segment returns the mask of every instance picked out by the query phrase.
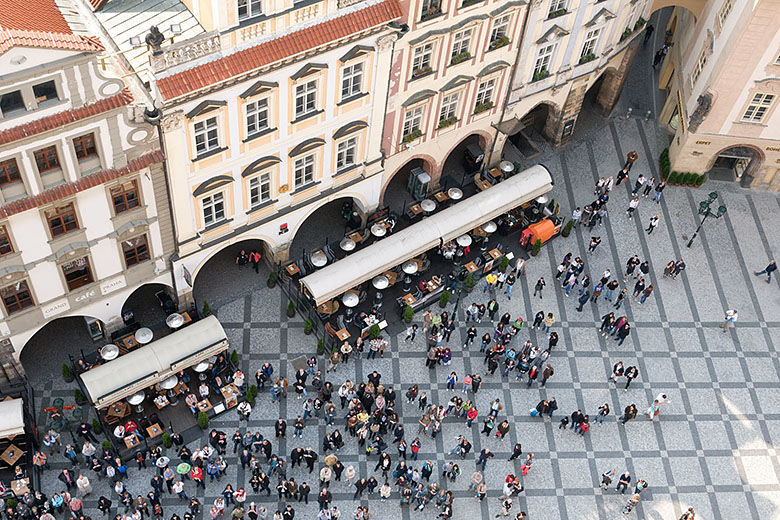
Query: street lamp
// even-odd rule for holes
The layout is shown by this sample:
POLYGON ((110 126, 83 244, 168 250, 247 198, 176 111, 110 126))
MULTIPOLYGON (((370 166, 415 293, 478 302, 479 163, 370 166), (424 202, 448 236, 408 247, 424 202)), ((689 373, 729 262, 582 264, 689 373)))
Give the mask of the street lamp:
POLYGON ((690 248, 699 231, 700 231, 707 218, 711 216, 718 219, 725 215, 727 209, 724 205, 720 205, 715 212, 711 209, 711 205, 718 199, 719 195, 717 192, 711 192, 708 196, 708 200, 702 201, 699 204, 698 214, 703 215, 703 217, 695 232, 687 244, 687 247, 690 248))

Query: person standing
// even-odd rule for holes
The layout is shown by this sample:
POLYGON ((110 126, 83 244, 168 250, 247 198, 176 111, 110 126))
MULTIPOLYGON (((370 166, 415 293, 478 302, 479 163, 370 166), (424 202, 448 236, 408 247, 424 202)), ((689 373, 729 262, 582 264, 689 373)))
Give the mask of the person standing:
POLYGON ((629 172, 630 171, 634 163, 638 158, 638 153, 635 151, 631 151, 627 153, 627 157, 625 165, 624 163, 624 168, 627 168, 629 172))
POLYGON ((655 29, 654 26, 650 23, 646 24, 645 33, 643 40, 643 45, 646 45, 647 43, 650 39, 655 29))
POLYGON ((635 268, 640 264, 639 256, 635 255, 629 259, 626 263, 626 268, 625 273, 623 279, 624 281, 634 273, 635 268))
POLYGON ((542 293, 543 289, 546 285, 543 277, 542 277, 536 282, 533 296, 535 297, 538 292, 539 295, 541 300, 543 298, 542 293))
POLYGON ((673 273, 673 279, 676 279, 679 274, 686 269, 686 265, 682 258, 675 263, 674 275, 673 273))
POLYGON ((526 460, 522 466, 521 467, 521 472, 523 476, 526 476, 528 472, 531 468, 533 464, 533 460, 534 454, 530 452, 527 456, 526 460))
POLYGON ((627 380, 624 390, 627 391, 632 381, 639 375, 637 367, 632 365, 625 370, 624 375, 627 380))
POLYGON ((631 481, 631 476, 629 471, 625 471, 620 477, 618 483, 616 487, 616 491, 621 491, 622 494, 624 494, 627 487, 631 481))
POLYGON ((725 314, 724 321, 720 327, 725 334, 729 328, 733 323, 737 321, 738 315, 737 310, 733 309, 728 309, 725 314))
POLYGON ((643 198, 647 198, 652 190, 654 186, 655 182, 655 179, 656 178, 652 177, 645 183, 645 187, 642 196, 643 198))
POLYGON ((635 195, 639 192, 646 181, 646 177, 642 174, 640 174, 636 180, 635 185, 632 191, 632 194, 635 195))
POLYGON ((575 229, 578 225, 582 216, 582 211, 580 207, 578 207, 572 212, 572 216, 573 226, 575 229))
POLYGON ((767 266, 761 271, 754 272, 754 275, 759 276, 765 274, 767 275, 766 283, 771 283, 772 273, 777 270, 777 266, 775 260, 771 260, 767 266))
POLYGON ((614 307, 619 310, 622 304, 626 297, 627 293, 627 289, 625 288, 624 287, 618 295, 616 299, 614 307))
POLYGON ((617 378, 624 376, 624 367, 622 361, 619 361, 613 365, 613 369, 611 374, 608 380, 609 381, 617 382, 617 378))
POLYGON ((666 185, 666 181, 662 180, 656 187, 653 199, 659 205, 662 197, 662 193, 666 185))
POLYGON ((657 225, 659 220, 659 216, 660 215, 656 214, 650 219, 648 228, 646 230, 648 234, 652 234, 653 231, 657 225))
POLYGON ((643 291, 639 301, 642 305, 651 294, 653 292, 654 288, 653 284, 649 284, 643 291))
POLYGON ((238 267, 240 271, 244 266, 248 264, 249 260, 249 257, 245 250, 242 249, 236 258, 235 263, 238 267))
POLYGON ((579 306, 575 309, 579 312, 582 312, 584 305, 589 301, 590 297, 590 291, 586 290, 582 292, 578 299, 579 306))
POLYGON ((611 484, 614 478, 616 472, 615 468, 611 468, 609 471, 605 471, 602 475, 602 479, 601 483, 599 487, 605 490, 607 490, 611 484))
POLYGON ((633 404, 627 406, 624 410, 624 412, 618 420, 624 425, 630 420, 633 420, 636 416, 638 412, 637 407, 633 404))
POLYGON ((618 172, 615 184, 616 186, 620 186, 622 182, 628 178, 628 169, 629 168, 625 167, 618 172))
POLYGON ((623 514, 628 515, 639 502, 640 498, 640 494, 635 492, 629 499, 624 509, 623 514))
POLYGON ((554 375, 554 370, 552 366, 548 363, 545 368, 542 374, 542 381, 540 382, 540 386, 543 387, 545 386, 548 379, 554 375))
POLYGON ((628 218, 632 218, 633 214, 633 213, 637 208, 639 204, 639 198, 635 196, 634 197, 629 203, 628 207, 626 211, 628 218))
POLYGON ((588 252, 590 254, 592 254, 601 242, 601 237, 599 236, 593 236, 595 237, 591 237, 589 245, 588 252))
POLYGON ((406 335, 405 341, 409 341, 414 342, 418 328, 418 324, 412 324, 407 330, 407 337, 406 335))

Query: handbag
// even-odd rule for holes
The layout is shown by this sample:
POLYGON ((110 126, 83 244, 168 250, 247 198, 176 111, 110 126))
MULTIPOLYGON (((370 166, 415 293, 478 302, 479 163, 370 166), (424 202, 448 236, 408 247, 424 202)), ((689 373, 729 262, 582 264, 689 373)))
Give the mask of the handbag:
POLYGON ((535 408, 530 410, 530 415, 534 417, 538 416, 539 413, 537 409, 536 410, 535 408))

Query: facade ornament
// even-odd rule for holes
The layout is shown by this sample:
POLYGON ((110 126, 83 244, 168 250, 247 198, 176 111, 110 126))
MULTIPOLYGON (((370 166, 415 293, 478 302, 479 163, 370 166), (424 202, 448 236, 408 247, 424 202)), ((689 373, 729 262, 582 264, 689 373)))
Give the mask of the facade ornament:
POLYGON ((161 125, 163 132, 169 132, 177 129, 181 127, 183 122, 184 116, 183 111, 178 111, 173 113, 165 115, 162 119, 161 125))
POLYGON ((700 125, 706 117, 711 108, 712 100, 712 95, 708 92, 701 95, 697 98, 697 106, 693 113, 690 117, 688 125, 690 132, 695 133, 700 125))
POLYGON ((162 50, 161 46, 165 39, 164 35, 160 31, 157 26, 150 26, 150 31, 145 38, 145 42, 151 47, 152 51, 152 55, 156 56, 161 54, 162 50))
POLYGON ((383 35, 376 39, 378 50, 382 51, 386 50, 391 47, 396 38, 394 35, 383 35))

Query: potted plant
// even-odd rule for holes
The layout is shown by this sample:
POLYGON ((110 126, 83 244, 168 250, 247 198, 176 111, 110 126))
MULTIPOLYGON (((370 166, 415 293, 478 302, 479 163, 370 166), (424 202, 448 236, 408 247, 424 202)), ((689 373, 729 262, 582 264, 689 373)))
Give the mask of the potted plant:
POLYGON ((86 404, 87 400, 81 390, 77 388, 77 389, 74 390, 74 399, 77 405, 82 405, 86 404))
POLYGON ((96 417, 92 421, 92 428, 94 433, 97 434, 101 434, 103 430, 101 424, 96 417))
POLYGON ((542 241, 538 238, 533 244, 531 252, 531 255, 535 257, 536 256, 538 255, 541 249, 542 245, 542 241))
POLYGON ((621 42, 628 38, 631 34, 632 32, 630 28, 626 27, 620 38, 620 40, 621 42))
POLYGON ((573 229, 574 221, 570 219, 567 222, 562 230, 561 235, 564 237, 568 237, 573 229))
POLYGON ((324 343, 322 339, 319 339, 317 345, 317 355, 321 356, 324 355, 325 351, 324 343))
POLYGON ((163 433, 161 440, 162 440, 162 443, 166 449, 170 449, 173 444, 172 438, 171 438, 170 434, 166 433, 163 433))
POLYGON ((451 61, 451 65, 455 65, 471 58, 471 56, 470 52, 466 51, 456 55, 452 57, 451 61))
POLYGON ((486 111, 492 109, 494 105, 492 101, 488 101, 484 103, 480 103, 476 105, 474 110, 474 114, 478 114, 486 111))
POLYGON ((373 340, 379 338, 381 334, 381 330, 378 324, 372 324, 368 331, 368 337, 373 340))
POLYGON ((640 16, 637 20, 634 26, 634 30, 637 30, 641 28, 645 25, 646 21, 643 17, 640 16))
POLYGON ((234 366, 238 366, 239 360, 239 356, 236 350, 234 349, 231 353, 231 362, 234 366))
POLYGON ((103 440, 101 446, 103 450, 110 450, 112 449, 112 445, 110 441, 106 440, 103 440))
POLYGON ((304 324, 304 333, 309 336, 312 332, 312 323, 309 319, 305 319, 304 324))
POLYGON ((197 420, 199 426, 202 430, 206 430, 208 427, 209 423, 209 419, 208 415, 204 412, 199 412, 197 420))
POLYGON ((670 172, 671 163, 670 162, 668 148, 665 148, 661 153, 659 157, 659 167, 661 171, 662 178, 668 181, 669 176, 670 172))
POLYGON ((579 58, 579 64, 582 64, 587 63, 596 59, 596 55, 591 52, 579 58))
POLYGON ((411 306, 407 305, 404 309, 403 314, 403 318, 406 323, 410 323, 413 321, 414 315, 414 310, 411 306))
POLYGON ((457 118, 453 116, 447 118, 440 121, 438 125, 438 129, 443 129, 448 127, 451 126, 457 122, 457 118))
POLYGON ((537 72, 536 71, 533 75, 532 82, 534 82, 542 80, 550 76, 550 72, 545 68, 543 68, 537 72))
POLYGON ((468 273, 466 277, 465 284, 466 291, 469 293, 474 289, 475 283, 474 278, 472 273, 468 273))
POLYGON ((667 184, 671 185, 675 185, 677 180, 678 172, 674 171, 671 171, 668 176, 667 180, 667 184))
POLYGON ((17 500, 13 498, 7 498, 5 502, 6 508, 9 509, 14 510, 18 504, 17 500))
POLYGON ((700 174, 696 180, 695 185, 697 188, 701 186, 705 181, 706 179, 706 174, 700 174))
POLYGON ((62 376, 64 380, 66 383, 70 383, 74 380, 74 376, 71 370, 69 365, 63 362, 62 367, 62 376))
POLYGON ((419 129, 413 129, 409 134, 405 135, 402 139, 403 143, 407 143, 411 142, 415 140, 423 135, 422 131, 419 129))
POLYGON ((509 260, 506 256, 502 256, 502 257, 499 263, 499 267, 498 268, 500 272, 505 273, 509 265, 509 260))
POLYGON ((510 41, 508 36, 504 35, 499 38, 495 38, 497 39, 491 41, 490 44, 491 49, 495 49, 508 45, 510 41))
POLYGON ((267 281, 267 287, 269 288, 273 288, 277 285, 277 280, 276 276, 272 270, 269 274, 267 281))
POLYGON ((291 299, 288 303, 287 310, 287 317, 292 318, 295 316, 295 307, 291 299))
POLYGON ((444 290, 441 294, 439 302, 439 305, 441 308, 445 308, 449 302, 451 294, 448 290, 444 290))
POLYGON ((211 312, 210 306, 206 300, 204 300, 202 310, 202 316, 205 317, 210 316, 211 312))

